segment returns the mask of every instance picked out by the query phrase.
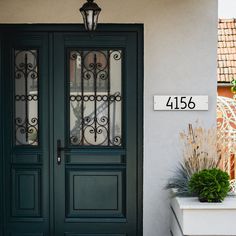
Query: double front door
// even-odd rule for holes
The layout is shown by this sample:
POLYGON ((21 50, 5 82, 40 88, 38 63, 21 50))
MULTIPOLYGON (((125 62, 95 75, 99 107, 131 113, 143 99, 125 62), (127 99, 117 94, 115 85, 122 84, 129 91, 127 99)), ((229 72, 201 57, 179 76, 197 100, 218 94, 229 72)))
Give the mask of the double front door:
POLYGON ((142 173, 141 169, 142 145, 142 87, 139 63, 140 44, 139 31, 125 31, 105 30, 91 34, 84 32, 35 31, 36 25, 33 31, 4 29, 2 34, 1 49, 1 106, 2 126, 1 167, 2 173, 1 216, 1 235, 6 236, 133 236, 141 235, 142 212, 141 208, 142 194, 142 173))

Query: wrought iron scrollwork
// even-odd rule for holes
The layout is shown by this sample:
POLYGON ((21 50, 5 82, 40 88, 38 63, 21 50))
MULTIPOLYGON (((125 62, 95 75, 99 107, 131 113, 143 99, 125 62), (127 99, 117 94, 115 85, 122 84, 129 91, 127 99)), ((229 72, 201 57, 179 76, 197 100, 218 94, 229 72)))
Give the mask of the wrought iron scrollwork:
MULTIPOLYGON (((15 119, 16 131, 16 138, 20 136, 21 135, 25 135, 25 141, 29 140, 28 141, 28 144, 32 145, 36 143, 38 141, 37 137, 38 129, 38 120, 37 118, 33 118, 29 120, 28 119, 22 120, 22 119, 18 117, 15 119), (26 137, 27 135, 27 139, 26 137)), ((26 142, 22 142, 18 139, 17 138, 17 142, 22 145, 26 144, 24 143, 26 142)))
POLYGON ((14 60, 15 70, 15 140, 17 145, 38 145, 38 99, 38 65, 37 50, 15 50, 14 60))
POLYGON ((111 91, 111 83, 110 64, 111 58, 116 61, 122 60, 122 50, 92 50, 90 51, 70 51, 70 61, 80 61, 80 75, 75 90, 71 90, 69 98, 75 119, 74 125, 71 129, 70 138, 70 144, 75 145, 118 146, 122 145, 121 131, 116 135, 115 129, 117 124, 112 118, 114 119, 115 115, 111 114, 111 106, 113 113, 116 112, 116 105, 122 102, 122 96, 120 91, 111 91))

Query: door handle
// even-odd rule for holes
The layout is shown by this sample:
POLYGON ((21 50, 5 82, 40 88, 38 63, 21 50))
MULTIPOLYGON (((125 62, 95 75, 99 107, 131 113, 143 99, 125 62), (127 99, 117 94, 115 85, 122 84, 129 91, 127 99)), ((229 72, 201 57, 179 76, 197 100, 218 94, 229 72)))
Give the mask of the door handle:
POLYGON ((57 164, 60 165, 61 163, 61 152, 65 150, 65 148, 61 146, 61 141, 59 138, 57 141, 57 164))

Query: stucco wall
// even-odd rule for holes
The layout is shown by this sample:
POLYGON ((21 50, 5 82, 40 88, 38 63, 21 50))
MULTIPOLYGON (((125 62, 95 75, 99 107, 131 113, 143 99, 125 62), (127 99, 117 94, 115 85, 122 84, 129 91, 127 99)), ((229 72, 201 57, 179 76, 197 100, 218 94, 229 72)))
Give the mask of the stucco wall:
MULTIPOLYGON (((168 193, 162 189, 166 180, 181 156, 178 137, 179 131, 187 127, 187 123, 195 121, 199 117, 208 127, 215 122, 216 90, 216 55, 217 33, 217 0, 97 0, 97 1, 103 10, 100 17, 100 22, 109 23, 144 23, 145 33, 144 57, 145 61, 144 67, 145 71, 144 78, 145 83, 144 90, 145 97, 144 128, 144 236, 169 236, 169 220, 168 193), (153 112, 153 94, 201 94, 209 95, 210 101, 209 112, 153 112)), ((0 23, 60 23, 81 22, 81 17, 78 10, 84 1, 78 0, 0 0, 0 23)))

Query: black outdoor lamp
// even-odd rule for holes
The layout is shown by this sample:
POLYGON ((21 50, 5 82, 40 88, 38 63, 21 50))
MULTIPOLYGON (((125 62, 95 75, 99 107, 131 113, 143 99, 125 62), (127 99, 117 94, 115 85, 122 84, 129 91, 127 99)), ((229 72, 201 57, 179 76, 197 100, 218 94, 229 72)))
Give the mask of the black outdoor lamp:
POLYGON ((96 30, 98 19, 99 13, 101 12, 101 8, 95 3, 94 4, 94 0, 87 0, 87 1, 80 9, 80 11, 83 17, 85 28, 88 31, 92 31, 96 30))

